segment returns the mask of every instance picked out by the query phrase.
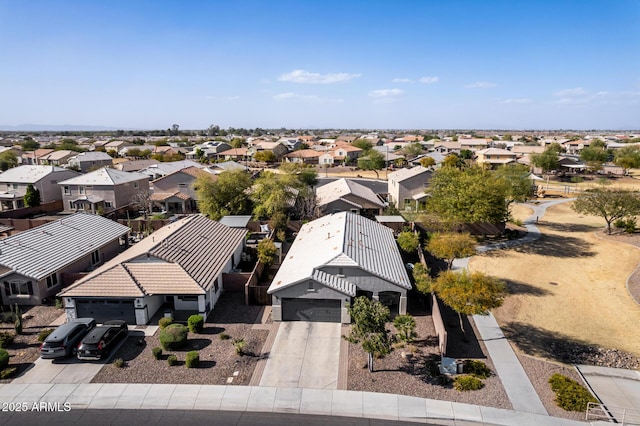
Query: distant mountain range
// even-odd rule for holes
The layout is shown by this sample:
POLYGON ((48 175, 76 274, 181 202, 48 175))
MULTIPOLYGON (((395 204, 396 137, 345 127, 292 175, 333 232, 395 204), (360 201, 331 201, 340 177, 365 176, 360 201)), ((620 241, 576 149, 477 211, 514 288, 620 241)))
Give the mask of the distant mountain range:
POLYGON ((15 125, 17 126, 4 125, 0 125, 0 131, 103 131, 126 130, 130 130, 121 128, 102 126, 80 125, 68 125, 70 124, 59 125, 26 124, 25 124, 15 125))

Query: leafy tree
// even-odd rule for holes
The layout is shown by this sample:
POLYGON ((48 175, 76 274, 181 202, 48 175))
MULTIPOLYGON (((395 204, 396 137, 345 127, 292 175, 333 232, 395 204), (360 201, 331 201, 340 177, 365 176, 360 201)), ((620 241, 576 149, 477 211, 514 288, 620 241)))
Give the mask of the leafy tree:
POLYGON ((615 151, 614 159, 614 163, 624 169, 625 175, 628 174, 628 170, 632 168, 640 168, 640 146, 636 145, 629 145, 615 151))
POLYGON ((469 273, 465 270, 458 272, 448 270, 443 272, 433 281, 433 288, 440 299, 458 313, 461 330, 463 334, 464 341, 468 341, 464 327, 462 315, 483 315, 487 314, 489 310, 496 308, 502 305, 505 295, 505 283, 494 277, 478 272, 469 273))
POLYGON ((233 138, 230 144, 232 148, 240 148, 243 146, 244 140, 240 138, 233 138))
POLYGON ((23 139, 23 142, 19 145, 21 145, 23 151, 33 151, 40 148, 40 144, 31 137, 28 136, 23 139))
POLYGON ((419 292, 425 295, 430 295, 432 291, 432 281, 429 269, 421 263, 415 263, 414 267, 412 272, 416 287, 419 292))
POLYGON ((366 139, 355 139, 357 140, 353 141, 351 145, 361 149, 364 151, 367 151, 372 149, 373 145, 371 141, 366 139))
POLYGON ((596 143, 593 143, 589 146, 584 148, 580 153, 580 159, 586 163, 593 169, 598 170, 602 168, 602 164, 608 161, 610 156, 610 152, 604 147, 596 143))
POLYGON ((259 262, 260 262, 267 266, 273 264, 275 257, 277 253, 277 249, 274 242, 270 239, 264 239, 259 242, 257 247, 258 257, 259 262))
POLYGON ((270 217, 278 212, 285 213, 289 207, 293 206, 299 191, 297 187, 300 183, 295 175, 285 174, 278 174, 266 170, 255 182, 251 190, 250 197, 254 204, 253 212, 256 217, 261 218, 270 217))
POLYGON ((10 168, 16 167, 18 163, 17 162, 17 156, 15 152, 11 150, 8 150, 0 153, 0 170, 5 171, 10 168))
POLYGON ((278 159, 277 158, 273 151, 267 150, 261 150, 263 151, 258 151, 254 156, 255 161, 262 162, 274 162, 278 159))
POLYGON ((411 315, 405 314, 407 315, 399 315, 395 317, 393 323, 398 332, 398 339, 403 342, 409 343, 412 342, 417 335, 415 331, 416 323, 415 319, 411 315))
POLYGON ((362 343, 363 350, 368 353, 368 367, 370 372, 374 372, 373 357, 374 353, 384 356, 391 352, 391 344, 389 336, 389 332, 386 328, 386 324, 390 319, 390 314, 389 309, 378 301, 369 300, 367 297, 362 296, 356 298, 353 304, 348 307, 348 311, 354 323, 353 324, 349 336, 345 338, 352 343, 362 343))
POLYGON ((476 240, 468 233, 463 233, 451 232, 449 233, 435 233, 431 235, 427 244, 426 249, 435 256, 446 261, 449 271, 452 267, 453 261, 457 258, 463 258, 471 256, 475 254, 476 240))
POLYGON ((552 148, 553 144, 549 147, 542 153, 537 154, 535 153, 530 155, 531 164, 537 167, 541 168, 544 173, 547 174, 551 171, 559 169, 559 163, 558 152, 552 148))
POLYGON ((379 178, 378 170, 380 170, 385 167, 385 158, 383 154, 378 151, 371 149, 371 150, 363 152, 361 156, 358 159, 358 167, 363 170, 372 170, 376 173, 376 177, 379 178))
POLYGON ((466 164, 463 158, 458 155, 454 153, 450 153, 452 154, 448 154, 442 162, 442 167, 445 168, 456 168, 460 169, 465 168, 466 164))
POLYGON ((241 214, 246 214, 250 212, 252 207, 247 192, 250 188, 252 184, 251 177, 243 170, 237 170, 233 171, 224 171, 217 175, 216 179, 207 174, 202 174, 195 180, 194 187, 198 196, 198 205, 201 212, 212 219, 217 220, 226 215, 241 214))
POLYGON ((602 188, 594 188, 586 191, 578 195, 572 206, 573 210, 578 213, 583 214, 602 217, 605 221, 607 225, 607 233, 611 235, 611 223, 619 219, 636 216, 640 213, 640 195, 636 192, 625 190, 602 188))
POLYGON ((511 134, 504 134, 503 138, 501 138, 505 141, 513 141, 513 138, 511 134))
POLYGON ((424 157, 419 160, 420 164, 421 165, 426 168, 432 167, 436 165, 436 162, 434 158, 430 157, 424 157))
POLYGON ((503 183, 505 192, 505 198, 508 208, 512 202, 524 202, 528 200, 532 193, 532 185, 529 178, 530 174, 529 168, 522 164, 507 164, 497 168, 494 175, 503 183))
POLYGON ((425 151, 420 143, 415 142, 415 143, 408 144, 403 150, 405 154, 409 159, 414 158, 423 153, 425 151))
POLYGON ((398 236, 397 240, 398 244, 403 251, 409 253, 414 252, 419 246, 419 238, 417 234, 413 232, 409 231, 402 231, 398 236))
POLYGON ((473 159, 474 155, 473 151, 466 149, 462 149, 460 152, 460 158, 464 160, 469 160, 473 159))
POLYGON ((35 207, 41 205, 41 198, 40 191, 31 184, 29 184, 26 189, 24 199, 25 205, 28 207, 35 207))
POLYGON ((443 223, 449 225, 465 223, 501 223, 508 219, 507 189, 504 181, 488 170, 485 170, 478 166, 462 169, 451 167, 444 167, 435 172, 431 180, 427 193, 431 195, 427 201, 427 209, 437 215, 443 223))

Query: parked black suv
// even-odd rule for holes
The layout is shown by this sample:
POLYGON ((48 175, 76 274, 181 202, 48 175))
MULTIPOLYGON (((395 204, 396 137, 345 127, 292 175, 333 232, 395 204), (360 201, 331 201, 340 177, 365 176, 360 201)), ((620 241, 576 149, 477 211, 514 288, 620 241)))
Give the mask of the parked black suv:
POLYGON ((43 359, 50 359, 66 357, 71 355, 79 342, 96 324, 94 318, 77 318, 67 323, 63 324, 58 327, 48 336, 40 347, 40 354, 43 359))
POLYGON ((77 349, 77 358, 83 360, 98 360, 104 358, 120 340, 126 338, 128 331, 127 323, 122 320, 113 320, 97 326, 90 331, 82 340, 77 349))

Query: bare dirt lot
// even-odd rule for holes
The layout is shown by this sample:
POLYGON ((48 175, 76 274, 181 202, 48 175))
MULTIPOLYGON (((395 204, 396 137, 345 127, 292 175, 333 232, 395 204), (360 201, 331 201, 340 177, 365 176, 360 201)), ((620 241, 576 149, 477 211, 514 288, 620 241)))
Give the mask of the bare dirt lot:
MULTIPOLYGON (((475 257, 470 261, 469 268, 474 271, 482 271, 505 280, 511 293, 502 307, 492 311, 509 337, 515 338, 523 351, 536 355, 553 356, 554 348, 548 346, 548 342, 572 342, 596 345, 640 355, 640 335, 636 326, 640 323, 640 307, 631 297, 626 288, 625 282, 640 262, 640 250, 627 244, 600 238, 605 222, 597 217, 579 215, 571 210, 569 202, 549 208, 538 225, 543 235, 538 241, 507 250, 491 251, 475 257)), ((526 215, 528 210, 520 208, 514 215, 526 215)))

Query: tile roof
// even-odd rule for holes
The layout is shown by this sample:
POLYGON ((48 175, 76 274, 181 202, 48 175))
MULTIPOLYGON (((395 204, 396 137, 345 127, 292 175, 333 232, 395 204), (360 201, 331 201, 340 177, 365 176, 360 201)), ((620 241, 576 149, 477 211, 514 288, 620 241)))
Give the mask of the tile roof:
POLYGON ((0 264, 20 274, 40 280, 85 256, 114 240, 128 233, 130 229, 123 225, 97 215, 86 213, 76 213, 69 216, 8 237, 0 240, 0 264))
MULTIPOLYGON (((143 278, 155 272, 155 276, 164 287, 171 284, 160 275, 172 273, 181 276, 176 292, 186 287, 187 283, 177 268, 181 270, 197 284, 201 290, 209 290, 213 285, 237 247, 243 243, 247 229, 231 228, 200 215, 190 215, 163 227, 103 265, 62 292, 61 295, 103 296, 103 294, 88 294, 97 287, 91 282, 102 274, 119 265, 126 267, 129 274, 137 280, 143 294, 153 294, 150 292, 159 290, 143 278), (149 266, 144 268, 140 266, 131 266, 135 263, 149 266), (86 285, 89 290, 80 289, 86 285), (176 265, 171 267, 159 265, 176 265), (138 273, 142 274, 139 278, 138 273)), ((190 288, 195 291, 195 287, 189 284, 190 288)))
MULTIPOLYGON (((384 204, 371 189, 355 182, 344 178, 342 178, 321 186, 316 189, 317 201, 317 206, 322 206, 343 198, 347 196, 353 196, 367 201, 372 204, 376 205, 380 207, 384 207, 384 204)), ((355 202, 354 200, 346 199, 345 201, 355 202)))
POLYGON ((349 212, 342 212, 325 216, 303 225, 268 290, 269 294, 314 277, 315 271, 327 265, 357 265, 362 269, 402 288, 411 289, 411 284, 391 229, 374 221, 349 212))
POLYGON ((332 275, 320 270, 314 270, 312 278, 316 281, 321 283, 342 293, 354 297, 356 294, 356 285, 350 282, 343 278, 333 275, 332 275))
POLYGON ((126 172, 107 167, 104 167, 97 170, 60 182, 61 185, 93 185, 108 186, 117 185, 142 180, 148 180, 148 176, 137 172, 126 172))

